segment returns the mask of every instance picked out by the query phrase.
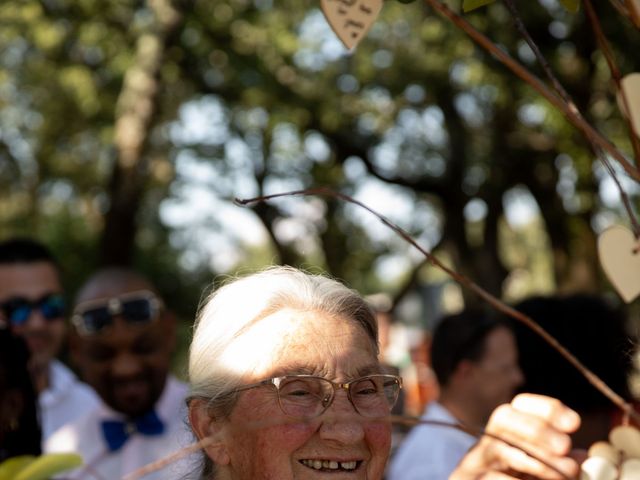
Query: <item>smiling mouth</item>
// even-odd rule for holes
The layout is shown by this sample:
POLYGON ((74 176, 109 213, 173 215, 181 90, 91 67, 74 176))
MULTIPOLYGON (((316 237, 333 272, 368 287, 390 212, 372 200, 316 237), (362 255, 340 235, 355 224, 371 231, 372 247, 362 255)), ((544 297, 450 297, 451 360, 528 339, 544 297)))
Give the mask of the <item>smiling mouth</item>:
POLYGON ((304 465, 317 471, 332 472, 353 472, 361 465, 362 461, 346 461, 324 460, 317 460, 305 459, 299 461, 304 465))

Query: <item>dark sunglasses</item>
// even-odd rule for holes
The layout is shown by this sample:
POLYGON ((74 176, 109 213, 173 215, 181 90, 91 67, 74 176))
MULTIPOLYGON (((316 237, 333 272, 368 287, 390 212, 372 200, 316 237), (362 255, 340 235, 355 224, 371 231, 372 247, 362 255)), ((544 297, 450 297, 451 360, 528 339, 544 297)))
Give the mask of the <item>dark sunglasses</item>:
POLYGON ((115 316, 120 316, 129 324, 148 324, 156 319, 162 307, 162 302, 151 291, 138 291, 111 298, 88 301, 77 305, 72 316, 72 322, 80 334, 87 335, 97 334, 111 325, 115 316))
POLYGON ((33 301, 23 297, 13 297, 1 303, 0 308, 5 318, 14 326, 20 326, 26 323, 34 310, 39 310, 45 320, 49 322, 62 319, 65 313, 65 302, 62 294, 48 294, 38 300, 33 301))

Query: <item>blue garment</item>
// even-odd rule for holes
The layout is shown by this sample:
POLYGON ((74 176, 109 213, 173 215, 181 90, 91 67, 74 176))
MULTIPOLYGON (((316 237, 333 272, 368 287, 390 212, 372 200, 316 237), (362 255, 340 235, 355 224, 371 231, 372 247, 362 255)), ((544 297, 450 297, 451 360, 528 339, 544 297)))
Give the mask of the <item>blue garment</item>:
POLYGON ((153 410, 146 414, 127 422, 115 420, 108 420, 100 422, 104 438, 108 446, 110 452, 114 452, 123 447, 132 434, 137 432, 143 435, 152 436, 161 435, 165 429, 163 422, 153 410))

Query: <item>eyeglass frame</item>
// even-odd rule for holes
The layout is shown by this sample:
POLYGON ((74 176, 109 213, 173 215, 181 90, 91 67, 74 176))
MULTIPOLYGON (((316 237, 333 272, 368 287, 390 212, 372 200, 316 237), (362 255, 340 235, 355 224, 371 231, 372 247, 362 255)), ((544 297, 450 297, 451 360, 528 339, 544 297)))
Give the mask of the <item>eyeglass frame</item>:
POLYGON ((83 316, 87 311, 101 307, 105 307, 112 319, 116 316, 123 314, 122 306, 125 302, 136 299, 148 301, 151 310, 150 319, 144 325, 151 323, 157 320, 164 305, 163 301, 153 292, 149 290, 140 290, 111 297, 103 298, 82 302, 75 306, 71 320, 72 323, 80 335, 89 336, 98 335, 107 328, 111 327, 113 322, 94 332, 86 328, 83 316))
POLYGON ((231 393, 236 393, 264 386, 271 386, 275 387, 276 392, 280 409, 284 414, 290 417, 308 420, 318 417, 325 413, 332 404, 335 399, 337 390, 346 390, 347 397, 357 413, 366 418, 376 418, 363 415, 358 409, 351 395, 351 385, 358 382, 365 380, 371 377, 383 377, 387 379, 392 379, 397 383, 398 387, 393 403, 389 404, 388 413, 390 413, 398 400, 400 392, 403 387, 402 377, 390 374, 371 374, 362 376, 347 382, 335 382, 324 377, 313 375, 297 374, 273 377, 259 382, 241 386, 233 390, 231 393), (333 387, 332 394, 329 400, 319 399, 319 403, 323 406, 322 410, 317 414, 307 417, 298 417, 287 413, 282 405, 280 393, 280 383, 284 380, 289 378, 316 379, 328 383, 333 387))

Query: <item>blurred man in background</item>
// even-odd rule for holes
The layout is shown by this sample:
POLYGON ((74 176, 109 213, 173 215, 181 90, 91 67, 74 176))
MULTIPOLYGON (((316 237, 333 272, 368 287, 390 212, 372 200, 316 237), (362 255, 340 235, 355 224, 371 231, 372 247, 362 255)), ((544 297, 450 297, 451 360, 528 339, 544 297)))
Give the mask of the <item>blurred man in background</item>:
MULTIPOLYGON (((518 363, 518 356, 515 339, 509 324, 478 311, 465 311, 459 314, 443 318, 436 327, 433 335, 431 355, 432 366, 440 386, 439 400, 429 403, 421 419, 463 425, 476 429, 482 428, 495 408, 500 404, 510 401, 523 379, 518 363)), ((388 480, 446 480, 467 451, 477 440, 474 436, 454 428, 430 425, 420 425, 413 428, 390 463, 388 480)))
MULTIPOLYGON (((621 310, 615 308, 599 297, 585 294, 576 294, 562 297, 532 297, 515 306, 518 310, 531 317, 626 401, 635 403, 629 384, 631 377, 636 373, 634 367, 634 355, 637 348, 637 340, 626 329, 626 319, 621 310)), ((517 324, 515 329, 520 355, 520 363, 526 379, 522 389, 528 392, 554 396, 579 413, 582 419, 581 426, 572 436, 576 448, 588 449, 596 441, 608 440, 611 428, 622 423, 622 411, 608 398, 588 382, 582 374, 538 335, 522 324, 517 324)))
MULTIPOLYGON (((193 438, 186 426, 186 404, 187 386, 169 374, 171 357, 176 343, 176 319, 165 307, 158 293, 149 281, 133 271, 122 269, 106 269, 98 272, 88 280, 77 295, 72 320, 74 327, 70 343, 72 357, 78 365, 82 378, 94 388, 102 400, 101 404, 83 417, 61 429, 45 443, 45 452, 77 452, 83 457, 87 470, 76 472, 75 478, 86 478, 88 470, 96 472, 105 479, 119 478, 147 464, 160 459, 189 444, 193 438)), ((186 462, 146 477, 150 479, 180 479, 190 467, 186 462)))
POLYGON ((53 256, 45 246, 29 239, 12 239, 0 243, 0 321, 15 334, 23 338, 30 351, 29 369, 38 397, 43 440, 48 438, 54 431, 95 406, 99 399, 88 386, 78 381, 72 371, 56 358, 62 349, 66 334, 65 315, 65 303, 59 268, 53 256))

